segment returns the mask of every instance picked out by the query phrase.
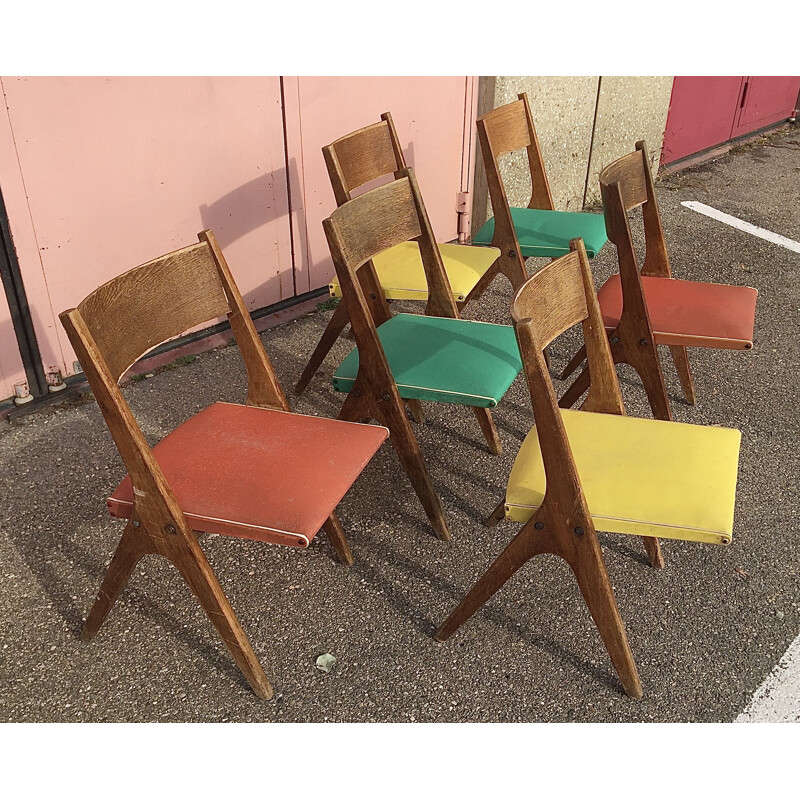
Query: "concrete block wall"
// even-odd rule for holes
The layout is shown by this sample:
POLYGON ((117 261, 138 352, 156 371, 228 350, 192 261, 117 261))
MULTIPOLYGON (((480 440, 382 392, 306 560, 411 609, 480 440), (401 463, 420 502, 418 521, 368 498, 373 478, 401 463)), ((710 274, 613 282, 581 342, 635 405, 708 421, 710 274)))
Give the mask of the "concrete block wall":
MULTIPOLYGON (((520 92, 527 92, 556 210, 579 211, 600 203, 598 176, 604 166, 633 149, 637 140, 644 139, 647 143, 655 171, 659 164, 673 80, 673 76, 607 77, 594 76, 542 77, 499 76, 482 78, 478 115, 515 100, 520 92)), ((510 202, 514 206, 526 206, 530 197, 530 185, 524 150, 502 157, 500 165, 510 202)), ((476 176, 473 209, 473 232, 492 214, 480 163, 476 176)))

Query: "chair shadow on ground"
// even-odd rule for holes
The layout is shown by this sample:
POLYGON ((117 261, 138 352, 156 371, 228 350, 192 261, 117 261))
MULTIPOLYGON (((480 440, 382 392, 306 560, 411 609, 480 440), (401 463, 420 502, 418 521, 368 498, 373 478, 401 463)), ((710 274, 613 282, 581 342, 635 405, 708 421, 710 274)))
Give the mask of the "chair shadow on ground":
MULTIPOLYGON (((585 674, 621 694, 622 686, 611 670, 596 666, 572 652, 559 642, 548 637, 536 634, 526 626, 501 608, 502 590, 496 597, 490 600, 476 615, 520 637, 528 644, 574 667, 585 674)), ((421 633, 432 641, 435 631, 442 620, 434 621, 426 610, 419 609, 406 595, 396 582, 385 577, 375 563, 371 564, 363 558, 358 558, 351 569, 354 575, 360 576, 382 590, 382 596, 421 633)), ((425 583, 448 599, 453 608, 462 599, 467 589, 458 587, 435 573, 428 571, 420 563, 410 560, 382 542, 372 541, 364 545, 384 563, 403 569, 408 576, 425 583)), ((453 646, 452 641, 436 645, 443 648, 453 646)))
MULTIPOLYGON (((89 612, 106 572, 108 560, 98 555, 105 552, 105 544, 90 552, 76 543, 65 531, 77 531, 84 525, 96 526, 98 518, 78 519, 71 517, 39 532, 35 538, 20 532, 9 534, 9 538, 41 586, 44 593, 64 620, 71 635, 76 641, 80 640, 84 619, 82 607, 89 612), (90 594, 74 600, 75 588, 69 588, 53 566, 48 565, 41 555, 41 548, 60 555, 72 571, 79 570, 90 580, 90 594)), ((140 619, 161 627, 177 640, 198 654, 213 668, 247 690, 248 685, 244 677, 230 657, 222 641, 218 644, 207 642, 184 626, 185 617, 179 618, 166 611, 146 595, 153 591, 159 591, 157 582, 152 582, 145 591, 130 584, 126 587, 93 642, 79 645, 83 647, 101 647, 104 635, 114 635, 114 631, 104 631, 115 626, 115 619, 131 611, 140 619)), ((193 594, 180 578, 184 590, 183 595, 187 603, 196 603, 193 594)), ((143 565, 156 556, 148 556, 139 563, 143 565)), ((138 567, 131 579, 133 585, 140 567, 138 567)), ((125 526, 120 523, 118 532, 120 537, 125 526)), ((103 540, 98 535, 98 544, 103 540)))

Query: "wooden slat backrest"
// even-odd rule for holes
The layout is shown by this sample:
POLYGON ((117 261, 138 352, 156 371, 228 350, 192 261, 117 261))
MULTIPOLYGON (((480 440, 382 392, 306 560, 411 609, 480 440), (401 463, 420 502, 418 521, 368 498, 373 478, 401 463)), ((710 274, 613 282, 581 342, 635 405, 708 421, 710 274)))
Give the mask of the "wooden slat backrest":
POLYGON ((534 209, 553 210, 554 206, 536 131, 526 93, 521 93, 518 100, 489 112, 478 119, 479 137, 481 144, 493 206, 497 216, 497 205, 508 204, 499 168, 499 160, 502 155, 526 147, 531 185, 531 194, 528 208, 534 209), (498 192, 497 184, 501 184, 502 192, 498 192))
POLYGON ((494 153, 497 158, 507 153, 529 146, 531 142, 530 132, 526 116, 525 104, 520 95, 518 100, 497 108, 479 117, 484 122, 494 153))
POLYGON ((570 253, 552 262, 528 279, 516 294, 511 309, 533 404, 546 419, 545 424, 554 425, 558 410, 556 398, 549 371, 542 352, 553 340, 578 322, 582 323, 591 380, 589 393, 582 407, 586 410, 620 414, 624 412, 618 381, 583 241, 576 238, 570 242, 570 253))
POLYGON ((201 242, 166 255, 119 275, 97 289, 78 305, 78 309, 93 337, 112 375, 117 379, 143 355, 154 347, 201 323, 228 314, 229 306, 213 257, 207 244, 201 242))
MULTIPOLYGON (((355 277, 359 270, 374 270, 370 259, 384 251, 406 241, 415 241, 419 247, 428 286, 428 302, 425 313, 456 318, 458 313, 439 249, 412 169, 399 170, 399 178, 353 199, 338 208, 323 222, 330 245, 333 241, 339 257, 339 264, 334 260, 343 293, 347 291, 344 286, 360 282, 355 277)), ((380 285, 375 278, 373 285, 380 285)))
POLYGON ((581 277, 581 268, 577 251, 571 253, 543 268, 536 274, 537 280, 526 282, 515 297, 512 310, 515 319, 530 319, 537 346, 542 350, 553 340, 586 317, 588 313, 585 293, 581 277))
POLYGON ((381 115, 381 122, 370 125, 348 134, 323 148, 323 153, 338 206, 352 198, 352 192, 367 183, 388 174, 398 177, 398 172, 406 167, 405 162, 390 112, 381 115))
POLYGON ((336 209, 330 217, 330 223, 337 231, 341 244, 343 261, 355 272, 373 257, 398 244, 415 239, 421 235, 421 228, 410 182, 406 177, 381 186, 353 199, 336 209))
POLYGON ((599 178, 601 187, 615 184, 619 184, 624 210, 627 212, 647 202, 647 188, 641 151, 635 151, 619 158, 604 168, 601 172, 599 178))
POLYGON ((102 362, 103 368, 115 382, 141 357, 156 346, 177 336, 189 329, 216 317, 227 316, 244 361, 248 376, 248 404, 287 409, 288 404, 225 259, 212 231, 207 230, 198 234, 199 242, 160 257, 115 277, 86 297, 76 308, 63 312, 60 316, 70 334, 69 321, 79 316, 83 327, 92 335, 91 359, 102 362))
POLYGON ((640 283, 633 273, 666 277, 671 277, 670 265, 645 141, 638 141, 636 145, 636 150, 616 160, 602 170, 600 174, 600 185, 608 238, 617 248, 623 285, 629 283, 628 292, 640 292, 634 285, 640 283), (645 237, 645 261, 640 270, 627 213, 638 206, 642 207, 645 237))

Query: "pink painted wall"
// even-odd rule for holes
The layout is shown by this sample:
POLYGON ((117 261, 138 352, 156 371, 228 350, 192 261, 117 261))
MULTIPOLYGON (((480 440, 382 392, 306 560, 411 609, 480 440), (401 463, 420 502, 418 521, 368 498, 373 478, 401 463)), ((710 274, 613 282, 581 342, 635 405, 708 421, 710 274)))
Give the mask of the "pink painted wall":
MULTIPOLYGON (((72 375, 74 355, 57 316, 104 282, 131 267, 196 240, 198 230, 213 228, 251 310, 324 286, 334 272, 320 222, 336 208, 320 148, 336 138, 379 119, 381 112, 391 111, 409 164, 415 168, 437 239, 447 241, 457 237, 456 194, 469 189, 474 161, 477 77, 343 77, 0 78, 6 106, 0 108, 0 181, 44 366, 72 375)), ((9 382, 21 373, 14 335, 0 306, 0 399, 10 395, 9 382)))
POLYGON ((477 79, 462 77, 314 77, 284 78, 287 122, 287 150, 291 185, 296 248, 295 270, 298 292, 325 285, 334 273, 321 223, 335 208, 335 202, 321 150, 323 146, 356 129, 379 121, 381 112, 389 111, 392 115, 407 163, 414 168, 435 234, 439 241, 448 241, 457 237, 456 194, 461 190, 464 159, 470 160, 470 147, 464 148, 466 119, 470 139, 474 128, 473 98, 477 87, 477 79))
POLYGON ((214 229, 250 309, 262 307, 294 294, 279 83, 279 78, 2 78, 6 101, 5 138, 0 138, 0 179, 43 360, 71 374, 74 355, 56 316, 105 281, 131 267, 196 240, 196 233, 207 226, 214 229))

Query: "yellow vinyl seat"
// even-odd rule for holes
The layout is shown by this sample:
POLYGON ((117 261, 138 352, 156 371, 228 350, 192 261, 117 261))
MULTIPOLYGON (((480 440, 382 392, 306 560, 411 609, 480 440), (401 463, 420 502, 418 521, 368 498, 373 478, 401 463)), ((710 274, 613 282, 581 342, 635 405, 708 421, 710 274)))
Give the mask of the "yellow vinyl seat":
MULTIPOLYGON (((561 414, 587 504, 596 528, 602 531, 723 544, 729 544, 732 538, 733 515, 741 434, 737 430, 623 416, 562 409, 561 414)), ((519 522, 527 522, 539 507, 544 497, 546 482, 537 432, 534 426, 527 436, 515 460, 506 490, 506 517, 519 522)))
MULTIPOLYGON (((418 244, 412 241, 407 241, 390 248, 372 259, 386 300, 406 300, 425 301, 428 296, 428 288, 418 244)), ((444 263, 446 273, 456 302, 463 302, 474 287, 501 254, 497 248, 454 244, 438 244, 444 263)), ((342 296, 338 280, 335 276, 329 285, 330 296, 338 298, 342 296)))

